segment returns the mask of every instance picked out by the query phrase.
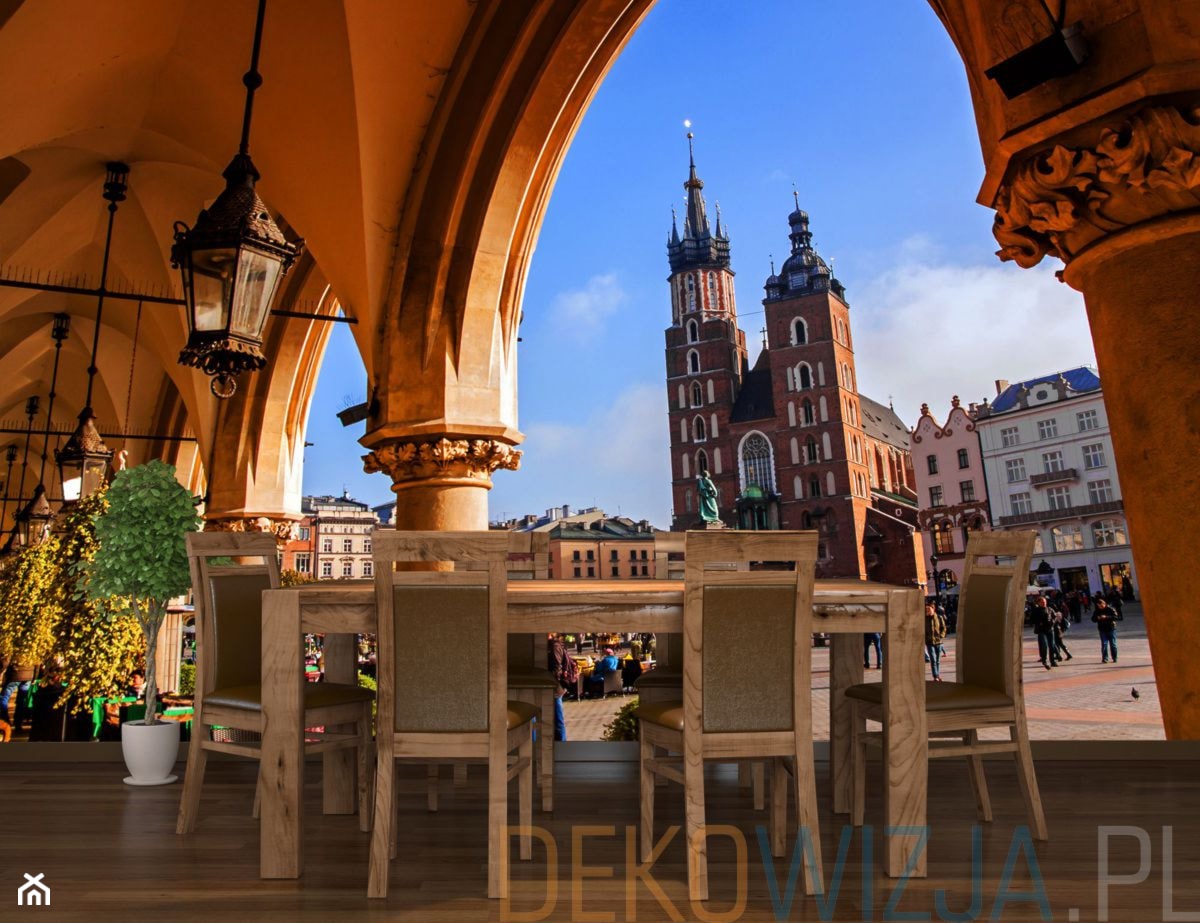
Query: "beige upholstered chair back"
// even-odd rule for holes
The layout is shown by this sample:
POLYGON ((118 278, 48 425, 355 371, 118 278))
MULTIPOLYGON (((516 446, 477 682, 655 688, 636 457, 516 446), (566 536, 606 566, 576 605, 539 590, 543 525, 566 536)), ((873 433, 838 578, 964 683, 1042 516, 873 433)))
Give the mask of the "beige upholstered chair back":
POLYGON ((527 553, 531 545, 528 534, 500 532, 402 532, 386 530, 376 533, 373 549, 378 613, 379 727, 392 727, 396 733, 483 733, 503 722, 506 699, 502 691, 506 670, 506 604, 507 564, 511 543, 527 553), (397 570, 395 566, 448 565, 455 570, 397 570))
POLYGON ((963 579, 960 588, 957 634, 958 682, 979 686, 1001 692, 1011 697, 1016 695, 1021 683, 1020 655, 1025 593, 1035 538, 1034 532, 973 532, 968 541, 963 579))
POLYGON ((275 537, 269 534, 251 533, 195 532, 186 537, 193 587, 198 669, 197 688, 205 694, 217 689, 261 684, 262 591, 279 587, 279 570, 275 537))
POLYGON ((812 597, 818 541, 815 532, 722 532, 688 532, 686 539, 684 688, 700 692, 702 733, 793 731, 799 711, 810 713, 812 597))

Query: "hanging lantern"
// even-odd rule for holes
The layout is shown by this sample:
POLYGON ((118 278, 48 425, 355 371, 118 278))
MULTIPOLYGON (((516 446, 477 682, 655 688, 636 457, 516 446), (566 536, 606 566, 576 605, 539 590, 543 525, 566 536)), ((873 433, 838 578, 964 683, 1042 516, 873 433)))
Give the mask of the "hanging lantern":
POLYGON ((39 483, 30 502, 17 516, 17 541, 23 547, 30 547, 38 544, 48 535, 53 514, 43 485, 39 483))
POLYGON ((229 398, 236 392, 236 375, 260 369, 267 363, 261 349, 263 330, 279 283, 303 248, 303 240, 289 244, 254 188, 260 176, 250 158, 249 147, 253 94, 263 81, 257 70, 265 15, 265 0, 259 1, 250 69, 242 80, 247 92, 239 150, 223 174, 227 185, 209 209, 202 210, 193 227, 176 221, 171 264, 180 271, 188 319, 189 339, 178 360, 181 364, 200 369, 212 377, 211 389, 218 398, 229 398))
POLYGON ((200 369, 213 378, 212 391, 219 398, 229 398, 236 390, 235 376, 246 371, 257 371, 267 363, 261 350, 263 330, 279 283, 303 248, 303 241, 289 244, 254 189, 259 175, 247 154, 238 154, 225 171, 226 188, 209 209, 202 210, 193 228, 177 221, 171 263, 180 270, 189 326, 189 339, 179 358, 179 363, 200 369))
POLYGON ((60 471, 63 501, 70 502, 90 496, 104 485, 108 465, 113 456, 113 451, 106 446, 96 427, 95 415, 90 407, 85 407, 79 416, 79 422, 76 429, 64 447, 55 454, 60 471))

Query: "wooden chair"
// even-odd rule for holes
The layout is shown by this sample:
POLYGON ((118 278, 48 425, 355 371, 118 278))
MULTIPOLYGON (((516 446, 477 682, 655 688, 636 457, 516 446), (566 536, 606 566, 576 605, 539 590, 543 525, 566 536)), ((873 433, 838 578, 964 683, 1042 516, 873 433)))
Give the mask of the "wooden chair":
MULTIPOLYGON (((555 700, 559 686, 547 667, 545 636, 526 634, 508 635, 508 689, 511 698, 534 705, 539 710, 538 745, 535 750, 536 776, 541 792, 542 812, 553 812, 555 700)), ((549 575, 549 533, 512 533, 508 566, 509 579, 547 579, 549 575)))
MULTIPOLYGON (((280 586, 275 538, 268 534, 194 532, 186 537, 194 596, 197 663, 192 731, 176 833, 186 834, 194 830, 209 750, 260 759, 260 741, 245 738, 261 734, 263 728, 261 675, 262 592, 280 586), (211 740, 210 728, 217 726, 245 732, 228 741, 211 740), (260 558, 259 564, 213 562, 228 559, 260 558)), ((368 790, 372 749, 371 703, 374 697, 371 691, 354 686, 321 682, 304 684, 306 728, 353 725, 354 733, 306 732, 306 753, 356 748, 358 759, 358 809, 360 830, 369 830, 370 819, 368 790)), ((256 791, 255 817, 259 798, 256 791)))
POLYGON ((368 898, 387 897, 389 858, 395 852, 395 760, 414 759, 433 763, 480 759, 488 764, 488 897, 501 898, 508 895, 508 781, 519 778, 520 857, 531 857, 533 774, 532 722, 538 710, 527 703, 507 699, 507 561, 512 534, 503 532, 402 532, 383 530, 375 532, 374 553, 378 630, 378 725, 375 817, 370 849, 368 898), (447 563, 487 566, 487 570, 395 571, 395 564, 422 566, 447 563), (518 757, 510 764, 509 755, 515 748, 518 757))
MULTIPOLYGON (((1034 532, 972 532, 967 545, 964 575, 961 584, 956 642, 957 667, 955 683, 926 681, 925 695, 931 759, 966 755, 979 818, 988 823, 993 818, 981 757, 988 753, 1011 752, 1016 762, 1019 781, 1034 836, 1041 841, 1049 838, 1031 754, 1023 692, 1021 633, 1024 613, 1025 591, 1035 539, 1034 532), (1007 727, 1010 740, 979 741, 979 729, 1007 727)), ((853 685, 846 692, 852 707, 851 773, 853 782, 851 802, 852 823, 863 824, 865 793, 866 744, 882 744, 882 733, 866 731, 865 720, 882 721, 881 683, 853 685)))
POLYGON ((812 733, 811 684, 812 599, 818 538, 813 532, 687 532, 684 619, 683 701, 640 706, 635 712, 640 724, 641 861, 652 860, 655 776, 684 784, 689 888, 691 900, 708 899, 703 760, 730 762, 768 758, 772 767, 771 843, 774 856, 784 856, 787 800, 786 757, 793 760, 800 834, 810 838, 811 849, 805 848, 805 880, 808 891, 823 890, 812 733), (753 561, 783 562, 795 568, 748 571, 712 567, 753 561), (657 756, 656 748, 682 754, 682 773, 678 761, 657 756))

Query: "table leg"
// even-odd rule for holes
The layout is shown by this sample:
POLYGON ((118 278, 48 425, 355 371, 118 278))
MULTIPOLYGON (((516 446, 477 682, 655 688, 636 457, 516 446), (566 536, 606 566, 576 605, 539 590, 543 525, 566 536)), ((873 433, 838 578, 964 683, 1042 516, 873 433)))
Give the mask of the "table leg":
MULTIPOLYGON (((356 785, 356 751, 346 748, 323 753, 323 813, 327 815, 341 815, 354 814, 357 808, 356 785)), ((324 641, 323 653, 324 667, 324 681, 349 685, 357 683, 356 635, 347 634, 326 634, 324 641)), ((326 730, 341 733, 354 733, 355 725, 339 725, 326 730)))
POLYGON ((897 590, 889 593, 885 644, 883 709, 884 723, 884 754, 886 869, 888 876, 926 877, 926 861, 928 766, 928 730, 925 702, 924 670, 922 652, 924 633, 922 597, 917 590, 897 590), (910 863, 909 857, 914 848, 920 851, 910 863))
POLYGON ((303 643, 299 592, 294 590, 264 591, 262 613, 262 698, 263 726, 260 769, 262 798, 260 828, 260 878, 299 878, 302 867, 303 726, 303 643))
POLYGON ((844 691, 851 686, 863 682, 864 674, 862 663, 862 643, 860 634, 832 633, 831 637, 829 710, 830 714, 830 773, 832 788, 833 812, 841 814, 849 812, 851 800, 851 705, 844 691))

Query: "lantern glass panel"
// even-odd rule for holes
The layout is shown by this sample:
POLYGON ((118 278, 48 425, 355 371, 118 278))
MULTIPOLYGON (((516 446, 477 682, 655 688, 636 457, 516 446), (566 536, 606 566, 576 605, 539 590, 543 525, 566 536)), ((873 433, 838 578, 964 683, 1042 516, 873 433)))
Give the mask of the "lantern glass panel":
POLYGON ((191 257, 194 329, 203 332, 220 332, 226 328, 232 287, 237 261, 237 250, 233 248, 194 250, 191 257))
POLYGON ((97 492, 103 485, 107 466, 107 462, 103 459, 94 458, 86 460, 83 467, 82 485, 82 496, 90 496, 97 492))
POLYGON ((259 341, 280 277, 281 261, 277 258, 243 248, 238 266, 234 305, 230 326, 230 333, 259 341))
POLYGON ((72 502, 80 499, 82 486, 83 482, 83 478, 77 467, 63 465, 63 474, 62 493, 64 502, 72 502))

